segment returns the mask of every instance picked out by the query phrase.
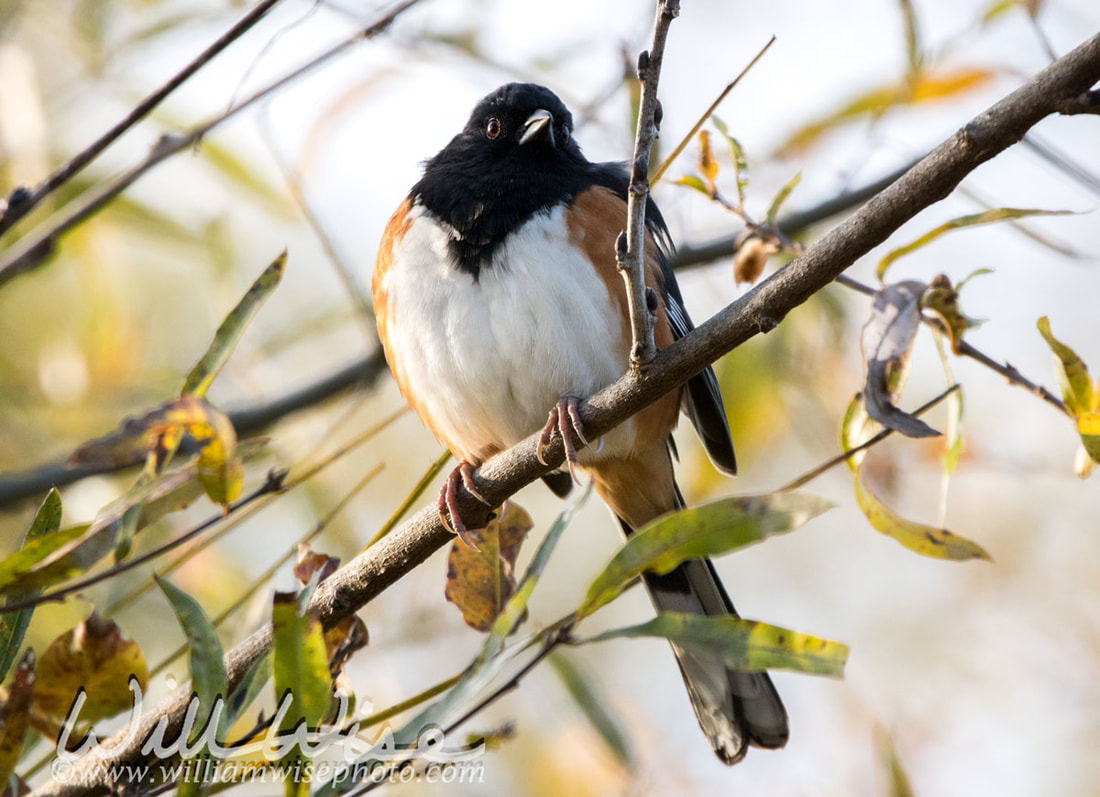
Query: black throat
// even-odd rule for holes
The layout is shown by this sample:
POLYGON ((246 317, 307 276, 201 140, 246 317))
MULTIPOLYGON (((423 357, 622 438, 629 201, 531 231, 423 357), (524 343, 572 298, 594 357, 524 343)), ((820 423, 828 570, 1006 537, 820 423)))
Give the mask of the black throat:
POLYGON ((457 267, 477 279, 482 268, 489 265, 495 252, 508 235, 538 214, 548 212, 556 206, 570 203, 581 191, 595 183, 593 166, 581 157, 562 157, 554 151, 534 154, 516 152, 497 160, 479 152, 449 152, 445 150, 427 163, 424 175, 411 191, 412 202, 422 206, 429 214, 450 227, 451 237, 449 248, 457 267))

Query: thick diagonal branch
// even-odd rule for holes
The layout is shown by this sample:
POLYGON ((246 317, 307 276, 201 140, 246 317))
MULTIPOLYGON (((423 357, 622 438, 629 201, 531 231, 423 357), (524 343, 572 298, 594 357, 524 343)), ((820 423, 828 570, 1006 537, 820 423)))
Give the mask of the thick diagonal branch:
MULTIPOLYGON (((787 315, 920 211, 948 195, 967 174, 1019 140, 1030 127, 1057 110, 1064 99, 1078 96, 1100 81, 1100 33, 1053 64, 962 128, 866 205, 781 270, 682 339, 659 351, 643 376, 632 372, 580 405, 585 430, 598 437, 685 381, 722 355, 759 333, 769 331, 787 315)), ((329 627, 371 601, 453 537, 441 525, 435 507, 426 508, 319 585, 310 608, 329 627)), ((65 783, 51 782, 36 792, 40 795, 83 795, 93 788, 104 789, 103 774, 113 765, 140 763, 141 744, 148 732, 164 717, 170 734, 180 727, 191 689, 187 684, 142 720, 131 738, 117 737, 75 763, 65 783)), ((540 464, 536 455, 537 433, 486 463, 477 472, 479 490, 496 505, 564 460, 559 439, 542 450, 549 466, 540 464)), ((235 688, 249 668, 271 646, 271 627, 260 629, 226 655, 230 687, 235 688)), ((486 508, 464 493, 460 499, 460 511, 472 524, 486 520, 486 508)))

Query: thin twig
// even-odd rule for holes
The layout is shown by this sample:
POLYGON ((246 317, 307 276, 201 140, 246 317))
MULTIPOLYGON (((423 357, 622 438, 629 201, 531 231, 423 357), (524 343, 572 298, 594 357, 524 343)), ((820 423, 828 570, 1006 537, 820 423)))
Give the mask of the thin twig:
MULTIPOLYGON (((923 159, 911 171, 785 266, 687 335, 659 351, 644 375, 632 372, 580 404, 579 410, 585 429, 598 437, 682 384, 719 357, 775 325, 923 209, 949 195, 969 173, 1018 141, 1031 127, 1054 112, 1060 99, 1076 95, 1100 81, 1100 37, 1098 33, 985 111, 923 159)), ((346 564, 317 587, 309 610, 327 628, 359 610, 455 537, 443 527, 434 504, 424 508, 378 543, 346 564)), ((156 727, 169 739, 180 731, 192 691, 186 684, 137 720, 135 725, 72 764, 63 783, 56 779, 39 788, 35 795, 83 795, 92 790, 103 791, 103 780, 110 767, 140 764, 144 742, 156 727)), ((543 465, 538 456, 538 432, 482 464, 475 473, 481 494, 494 507, 565 460, 560 437, 542 448, 543 465)), ((231 649, 224 658, 230 690, 240 683, 254 663, 269 650, 274 636, 269 623, 231 649)), ((490 509, 462 491, 458 508, 469 524, 486 521, 490 509)), ((127 784, 115 783, 114 788, 126 793, 127 784)))
POLYGON ((261 0, 234 25, 163 85, 139 103, 120 121, 50 175, 32 191, 19 194, 13 193, 0 213, 0 235, 24 217, 47 197, 71 179, 128 130, 145 117, 171 93, 199 70, 256 24, 280 0, 261 0))
POLYGON ((221 512, 196 526, 169 542, 139 556, 126 560, 95 574, 34 598, 6 604, 0 608, 0 614, 10 613, 61 599, 132 569, 173 550, 201 534, 225 519, 234 517, 240 511, 266 496, 276 495, 285 489, 283 483, 286 473, 282 471, 271 470, 264 483, 252 493, 229 506, 225 512, 221 512))
MULTIPOLYGON (((895 432, 890 428, 885 428, 863 443, 836 456, 817 466, 791 481, 778 488, 780 492, 795 490, 821 475, 840 463, 844 462, 856 454, 869 448, 884 440, 895 432)), ((922 405, 910 414, 920 416, 938 404, 961 387, 958 383, 949 387, 934 398, 922 405)))
MULTIPOLYGON (((271 400, 247 407, 228 410, 228 415, 239 437, 244 438, 261 431, 287 416, 302 410, 312 408, 325 401, 354 388, 366 389, 373 386, 382 375, 388 372, 383 353, 380 347, 374 353, 316 381, 307 386, 271 400)), ((145 456, 140 454, 131 461, 115 463, 109 465, 66 467, 64 459, 0 476, 0 508, 27 498, 38 496, 55 486, 60 487, 91 476, 117 471, 142 464, 145 456)))
POLYGON ((99 189, 90 191, 76 207, 39 234, 31 236, 0 255, 0 286, 15 277, 39 267, 54 250, 58 238, 96 213, 128 187, 157 166, 177 154, 196 146, 205 135, 262 99, 329 61, 361 41, 373 37, 387 28, 399 14, 421 0, 403 0, 371 25, 357 32, 296 69, 259 90, 232 108, 211 118, 182 134, 167 134, 162 136, 145 159, 99 189))
POLYGON ((638 56, 638 75, 641 82, 641 100, 630 172, 626 231, 620 235, 616 244, 617 264, 626 284, 632 336, 631 365, 633 370, 640 370, 652 360, 656 352, 653 329, 656 307, 650 308, 645 281, 644 258, 647 202, 649 193, 648 170, 650 155, 660 122, 659 102, 657 95, 667 33, 672 21, 679 13, 679 0, 658 0, 651 48, 638 56))
MULTIPOLYGON (((1026 378, 1011 364, 998 362, 976 348, 965 340, 960 340, 956 348, 956 354, 971 358, 1001 375, 1011 384, 1024 388, 1057 409, 1063 414, 1070 415, 1063 401, 1053 395, 1050 391, 1026 378)), ((875 295, 875 289, 847 275, 841 274, 834 280, 839 284, 869 296, 875 295)), ((933 328, 942 331, 942 327, 939 321, 932 317, 922 316, 922 321, 933 328)))
POLYGON ((730 81, 703 113, 688 133, 684 136, 671 153, 658 168, 651 178, 651 185, 655 185, 698 132, 725 98, 738 84, 763 56, 776 40, 776 36, 772 35, 768 42, 762 48, 734 79, 730 81))
MULTIPOLYGON (((913 167, 919 160, 910 163, 857 189, 847 191, 806 210, 792 213, 779 220, 777 229, 788 237, 797 235, 814 225, 851 210, 867 201, 887 188, 913 167)), ((685 271, 734 254, 741 234, 739 230, 736 234, 722 236, 712 241, 694 246, 681 246, 671 259, 675 271, 685 271)))

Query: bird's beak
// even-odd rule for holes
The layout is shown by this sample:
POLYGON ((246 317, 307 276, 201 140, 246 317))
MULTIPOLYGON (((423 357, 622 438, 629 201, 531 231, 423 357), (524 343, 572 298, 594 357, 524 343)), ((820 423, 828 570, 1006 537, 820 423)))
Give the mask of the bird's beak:
POLYGON ((542 135, 548 136, 551 147, 555 144, 553 129, 553 115, 545 109, 539 109, 530 115, 524 124, 524 129, 519 141, 521 145, 526 144, 542 135))

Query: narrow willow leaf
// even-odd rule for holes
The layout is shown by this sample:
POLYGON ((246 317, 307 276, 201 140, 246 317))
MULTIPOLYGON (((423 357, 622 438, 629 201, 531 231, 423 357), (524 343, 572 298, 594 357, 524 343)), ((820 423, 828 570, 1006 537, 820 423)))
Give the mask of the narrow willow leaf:
POLYGON ((1006 12, 1020 5, 1020 0, 993 0, 983 14, 981 20, 983 26, 988 24, 1006 12))
POLYGON ((630 581, 644 571, 666 574, 687 559, 719 555, 756 543, 771 535, 793 531, 833 506, 829 501, 809 495, 786 492, 778 492, 759 496, 725 499, 666 515, 650 523, 631 537, 592 583, 578 614, 582 619, 616 598, 630 581))
POLYGON ((977 559, 992 561, 991 557, 980 545, 944 529, 913 522, 896 515, 877 499, 866 484, 861 471, 857 471, 854 480, 857 503, 872 526, 878 531, 894 539, 911 550, 928 557, 958 561, 977 559))
POLYGON ((898 0, 903 19, 904 25, 907 57, 910 75, 917 76, 922 68, 923 54, 920 38, 920 33, 912 0, 898 0))
POLYGON ((226 727, 232 728, 248 708, 262 693, 264 687, 272 676, 272 663, 270 650, 263 655, 250 667, 236 688, 231 692, 227 701, 227 710, 226 727))
POLYGON ((710 143, 708 130, 700 130, 699 135, 699 149, 698 168, 701 176, 710 191, 713 192, 715 180, 718 174, 719 166, 714 156, 710 143))
MULTIPOLYGON (((27 541, 21 549, 0 561, 0 593, 9 594, 20 592, 30 592, 48 585, 68 576, 60 575, 53 580, 48 576, 39 579, 27 576, 42 567, 40 563, 47 559, 56 551, 86 534, 89 525, 83 525, 60 530, 31 541, 27 541)), ((13 604, 15 599, 9 599, 13 604)))
POLYGON ((1013 208, 995 208, 980 213, 961 216, 950 220, 931 230, 913 241, 886 254, 880 261, 877 267, 877 277, 883 281, 886 272, 891 264, 901 257, 910 253, 935 240, 950 231, 1009 220, 1033 216, 1052 216, 1072 214, 1074 211, 1013 208))
MULTIPOLYGON (((5 678, 21 647, 35 607, 29 607, 19 611, 0 614, 0 682, 5 678)), ((21 549, 47 535, 53 535, 59 530, 62 514, 62 508, 60 495, 56 488, 51 488, 40 506, 32 523, 25 536, 21 549)), ((5 604, 12 604, 37 597, 39 591, 31 591, 27 593, 16 593, 8 596, 5 604)), ((3 778, 0 783, 6 782, 3 778)))
POLYGON ((956 293, 961 293, 965 285, 975 278, 995 273, 995 269, 982 267, 974 270, 960 281, 958 283, 955 287, 956 293))
POLYGON ((921 302, 926 286, 919 281, 907 281, 886 286, 875 295, 870 318, 862 330, 861 345, 866 364, 866 381, 864 391, 864 402, 868 415, 876 421, 909 437, 929 437, 941 434, 921 420, 899 409, 896 405, 907 378, 910 352, 921 320, 921 302))
POLYGON ((732 616, 710 617, 694 614, 662 613, 646 623, 607 631, 585 641, 595 642, 618 638, 662 637, 686 649, 721 660, 730 669, 741 671, 760 671, 772 669, 787 669, 805 673, 841 677, 850 650, 847 645, 755 621, 732 616))
POLYGON ((588 500, 592 492, 592 482, 591 481, 577 499, 563 510, 554 521, 538 548, 517 588, 496 619, 487 640, 482 654, 482 658, 498 654, 505 638, 514 632, 526 613, 526 607, 532 593, 565 529, 570 523, 575 515, 588 500))
POLYGON ((608 701, 596 691, 589 677, 584 673, 566 656, 560 653, 553 653, 549 659, 552 668, 560 678, 569 694, 622 767, 627 770, 631 770, 634 764, 634 756, 629 739, 620 720, 611 713, 608 701))
POLYGON ((312 728, 324 718, 330 705, 331 682, 322 630, 316 618, 299 612, 297 592, 278 592, 274 595, 272 620, 274 647, 273 668, 277 701, 289 690, 294 698, 285 721, 284 730, 292 729, 303 720, 312 728))
POLYGON ((717 117, 712 115, 711 120, 719 132, 726 140, 730 148, 732 160, 734 164, 739 207, 743 206, 749 181, 749 176, 747 160, 743 148, 738 140, 729 133, 728 127, 724 121, 717 117))
MULTIPOLYGON (((857 393, 850 401, 842 421, 841 432, 841 449, 846 452, 854 449, 866 442, 874 435, 873 423, 866 411, 862 393, 857 393)), ((846 461, 850 469, 855 472, 865 458, 867 451, 863 450, 849 457, 846 461)))
MULTIPOLYGON (((168 581, 154 574, 154 579, 168 600, 187 639, 192 690, 199 697, 200 717, 194 727, 198 729, 203 727, 215 700, 228 695, 228 683, 224 662, 224 653, 215 628, 199 603, 191 596, 168 581)), ((222 739, 223 728, 219 728, 218 740, 222 739)), ((222 722, 226 719, 223 713, 222 722)))
MULTIPOLYGON (((290 732, 304 723, 309 728, 315 728, 327 714, 331 703, 332 684, 321 625, 316 618, 299 611, 299 595, 294 592, 275 592, 272 613, 273 637, 273 663, 274 683, 277 703, 289 698, 290 704, 279 727, 280 732, 290 732)), ((306 770, 303 752, 295 746, 292 754, 284 756, 279 763, 287 775, 284 786, 284 794, 288 797, 306 797, 310 792, 310 785, 304 774, 306 770)))
POLYGON ((204 395, 228 359, 248 324, 271 293, 279 283, 285 270, 287 254, 284 250, 261 274, 219 327, 209 349, 194 367, 186 379, 181 393, 200 397, 204 395))
POLYGON ((679 185, 695 189, 709 198, 712 194, 702 179, 695 175, 685 175, 672 184, 679 185))
POLYGON ((1075 418, 1086 412, 1095 411, 1093 388, 1086 365, 1073 349, 1062 343, 1052 334, 1048 317, 1044 316, 1037 321, 1037 327, 1057 359, 1057 374, 1066 408, 1075 418))
POLYGON ((933 102, 956 97, 987 85, 998 75, 993 70, 963 67, 949 72, 935 72, 923 68, 918 75, 907 75, 898 82, 875 88, 857 96, 837 110, 796 130, 776 151, 775 157, 787 158, 800 154, 815 144, 825 134, 841 126, 868 116, 877 117, 896 107, 933 102))
POLYGON ((790 195, 800 182, 801 178, 801 172, 798 172, 783 185, 770 204, 766 213, 765 222, 766 227, 773 228, 776 226, 778 215, 783 205, 790 195))

